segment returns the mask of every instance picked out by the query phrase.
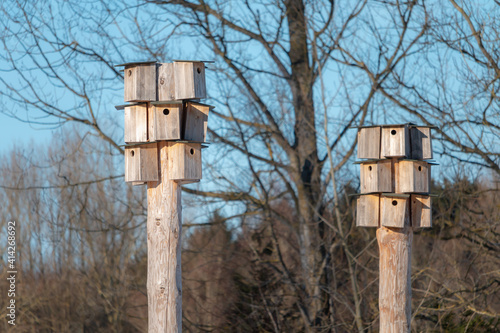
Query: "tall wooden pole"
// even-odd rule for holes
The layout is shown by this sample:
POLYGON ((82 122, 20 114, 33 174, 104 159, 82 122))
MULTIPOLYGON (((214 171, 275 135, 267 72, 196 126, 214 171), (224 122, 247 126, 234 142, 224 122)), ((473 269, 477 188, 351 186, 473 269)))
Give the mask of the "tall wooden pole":
POLYGON ((377 238, 380 252, 379 267, 380 274, 379 287, 380 332, 389 333, 406 333, 410 332, 411 317, 411 258, 413 234, 412 227, 407 226, 404 228, 392 228, 382 227, 377 230, 377 238))
POLYGON ((175 333, 182 332, 182 291, 181 268, 181 236, 182 228, 181 185, 175 181, 167 179, 168 142, 162 141, 158 143, 160 179, 158 182, 148 182, 147 198, 148 202, 147 232, 148 256, 147 290, 148 294, 148 332, 175 333))

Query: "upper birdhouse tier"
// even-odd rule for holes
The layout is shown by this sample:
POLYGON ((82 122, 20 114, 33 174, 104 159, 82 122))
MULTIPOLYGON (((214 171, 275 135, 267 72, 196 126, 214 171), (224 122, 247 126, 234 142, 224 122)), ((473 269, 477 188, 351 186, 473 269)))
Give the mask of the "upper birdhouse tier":
POLYGON ((404 124, 396 124, 358 127, 358 153, 357 157, 361 159, 379 159, 399 157, 400 158, 410 158, 418 160, 425 160, 432 159, 433 155, 432 151, 431 130, 438 127, 432 126, 422 126, 410 123, 404 124))
POLYGON ((155 61, 135 62, 126 63, 118 65, 124 67, 124 100, 127 102, 175 100, 196 99, 206 98, 205 69, 205 61, 175 60, 171 63, 159 63, 155 61))

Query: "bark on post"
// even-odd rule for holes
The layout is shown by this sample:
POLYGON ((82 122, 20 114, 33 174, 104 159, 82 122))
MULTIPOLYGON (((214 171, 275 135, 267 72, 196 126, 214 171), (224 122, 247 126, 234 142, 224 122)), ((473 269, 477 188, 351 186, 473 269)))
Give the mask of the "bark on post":
POLYGON ((382 227, 377 230, 377 237, 380 254, 379 264, 380 262, 379 299, 380 321, 380 333, 405 333, 410 332, 411 316, 411 257, 413 234, 412 228, 408 226, 404 228, 390 228, 382 227))
POLYGON ((181 186, 177 182, 167 179, 168 142, 158 142, 160 172, 161 176, 159 182, 148 182, 147 198, 148 202, 147 234, 148 244, 148 267, 147 280, 148 302, 148 332, 161 332, 176 333, 182 331, 182 291, 181 268, 181 235, 182 227, 181 186))

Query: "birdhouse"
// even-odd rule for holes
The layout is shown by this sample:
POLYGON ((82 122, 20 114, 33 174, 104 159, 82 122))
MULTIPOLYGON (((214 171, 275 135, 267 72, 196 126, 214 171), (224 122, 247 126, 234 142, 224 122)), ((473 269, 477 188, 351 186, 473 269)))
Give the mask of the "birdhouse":
POLYGON ((397 168, 396 183, 396 193, 429 193, 430 187, 430 164, 424 161, 410 160, 400 160, 396 162, 395 171, 397 168))
POLYGON ((358 152, 357 157, 361 159, 380 159, 380 150, 381 130, 380 126, 370 126, 368 127, 363 127, 359 128, 358 133, 358 152))
POLYGON ((214 107, 205 104, 194 102, 186 102, 186 117, 184 134, 183 139, 185 140, 197 142, 205 142, 206 138, 208 119, 209 112, 214 107))
POLYGON ((411 194, 411 219, 412 227, 417 228, 428 228, 432 227, 432 220, 431 197, 428 195, 411 194))
POLYGON ((360 181, 361 193, 388 192, 393 192, 393 188, 392 173, 391 171, 393 162, 390 160, 369 160, 360 162, 360 181))
POLYGON ((197 180, 202 178, 201 151, 201 143, 174 142, 170 142, 168 148, 168 166, 167 179, 176 180, 197 180))
POLYGON ((146 103, 135 103, 131 104, 125 105, 115 107, 118 109, 124 109, 124 141, 127 143, 143 143, 148 141, 147 116, 148 108, 146 103))
POLYGON ((175 61, 172 63, 165 63, 159 64, 157 84, 158 88, 158 100, 164 100, 200 99, 206 98, 205 69, 204 63, 199 61, 175 61))
POLYGON ((433 158, 432 144, 431 137, 431 127, 414 126, 410 127, 411 145, 411 158, 417 160, 425 160, 433 158))
POLYGON ((410 140, 409 127, 407 123, 402 125, 384 125, 381 130, 381 158, 386 157, 388 158, 393 157, 410 157, 410 140))
POLYGON ((406 226, 410 226, 410 195, 400 194, 396 194, 392 193, 390 194, 382 194, 380 198, 380 217, 381 225, 386 227, 390 227, 403 228, 406 226))
POLYGON ((182 102, 171 101, 173 102, 152 102, 149 111, 148 119, 149 133, 149 141, 168 140, 177 140, 181 139, 182 121, 182 111, 183 107, 182 102))
POLYGON ((155 61, 150 62, 138 62, 122 64, 117 66, 124 66, 124 99, 126 102, 149 101, 157 101, 157 93, 156 80, 157 66, 155 61))
POLYGON ((125 182, 136 182, 159 181, 157 143, 149 143, 149 144, 135 145, 130 145, 125 148, 125 182))
POLYGON ((357 201, 356 226, 363 227, 379 227, 379 204, 380 194, 364 194, 358 196, 357 201))

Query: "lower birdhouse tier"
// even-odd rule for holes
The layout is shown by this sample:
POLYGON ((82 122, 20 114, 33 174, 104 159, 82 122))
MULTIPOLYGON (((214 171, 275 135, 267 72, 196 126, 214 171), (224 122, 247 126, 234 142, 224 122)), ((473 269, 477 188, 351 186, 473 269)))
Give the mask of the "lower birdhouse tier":
POLYGON ((150 181, 159 181, 158 155, 157 144, 155 143, 148 143, 150 144, 130 145, 125 147, 125 182, 131 182, 135 185, 141 182, 142 183, 150 181))
POLYGON ((209 112, 215 107, 192 101, 183 102, 179 101, 159 101, 161 102, 137 103, 115 106, 119 110, 124 110, 124 119, 125 123, 124 130, 124 141, 129 144, 136 143, 142 143, 159 141, 186 140, 194 142, 206 142, 206 137, 209 112))
POLYGON ((384 125, 376 126, 364 126, 358 128, 358 158, 363 159, 400 158, 408 158, 422 160, 433 159, 431 135, 431 129, 436 128, 435 126, 421 126, 410 123, 405 124, 384 125))
POLYGON ((202 178, 201 149, 202 148, 200 143, 169 142, 168 147, 168 164, 167 179, 172 180, 186 182, 184 181, 198 180, 202 178))
POLYGON ((402 228, 410 226, 414 228, 427 228, 432 227, 431 195, 383 193, 385 194, 361 194, 357 199, 356 226, 361 227, 379 227, 381 226, 395 228, 402 228))

